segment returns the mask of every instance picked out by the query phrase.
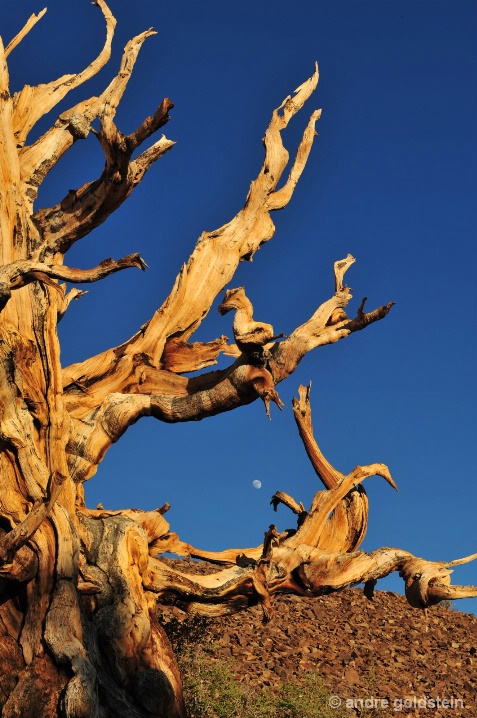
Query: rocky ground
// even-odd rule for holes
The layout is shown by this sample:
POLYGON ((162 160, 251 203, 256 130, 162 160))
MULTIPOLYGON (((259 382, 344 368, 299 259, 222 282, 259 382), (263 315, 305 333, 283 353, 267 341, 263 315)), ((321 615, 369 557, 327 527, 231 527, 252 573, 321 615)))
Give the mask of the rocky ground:
MULTIPOLYGON (((271 623, 262 626, 260 607, 207 623, 207 638, 214 641, 216 659, 228 660, 239 681, 259 686, 275 686, 311 670, 318 670, 330 690, 345 706, 347 701, 374 700, 379 709, 387 707, 389 713, 420 716, 477 718, 477 617, 440 605, 426 612, 410 608, 404 597, 393 593, 377 591, 370 602, 359 589, 350 589, 329 596, 313 599, 279 596, 273 602, 275 613, 271 623)), ((169 612, 179 618, 184 615, 173 607, 169 612)))

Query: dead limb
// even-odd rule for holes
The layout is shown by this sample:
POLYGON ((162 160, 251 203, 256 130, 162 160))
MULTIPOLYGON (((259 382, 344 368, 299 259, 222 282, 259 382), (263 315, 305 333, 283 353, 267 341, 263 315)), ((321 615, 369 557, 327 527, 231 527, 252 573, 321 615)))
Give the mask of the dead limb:
MULTIPOLYGON (((97 367, 108 367, 111 377, 110 392, 121 390, 118 386, 113 389, 115 367, 110 364, 120 352, 130 360, 132 356, 147 355, 153 366, 160 368, 168 341, 187 342, 207 314, 215 298, 231 280, 240 261, 251 258, 261 245, 273 236, 274 226, 270 217, 270 210, 279 208, 273 205, 273 198, 279 181, 287 165, 289 155, 282 143, 281 132, 314 91, 318 80, 317 68, 312 77, 297 89, 295 96, 287 99, 273 114, 270 124, 265 134, 265 160, 257 179, 253 181, 244 207, 232 220, 215 231, 202 234, 187 264, 183 266, 168 298, 139 333, 126 342, 123 346, 114 348, 75 367, 82 376, 87 376, 91 383, 95 382, 97 367)), ((314 133, 307 132, 300 147, 300 161, 303 165, 312 147, 314 133)), ((36 217, 44 227, 43 232, 48 232, 47 225, 54 218, 36 217)), ((316 112, 312 117, 313 124, 318 119, 316 112)), ((283 206, 284 196, 278 203, 283 206)))
MULTIPOLYGON (((11 264, 0 267, 0 310, 4 307, 11 295, 11 291, 25 286, 34 281, 41 281, 61 291, 60 287, 50 280, 55 279, 65 280, 72 283, 88 283, 95 282, 123 269, 134 267, 144 270, 148 267, 137 252, 116 261, 110 258, 104 260, 96 267, 87 270, 71 268, 61 265, 53 266, 37 262, 32 262, 28 260, 19 260, 11 264)), ((78 296, 77 290, 68 301, 78 296)))
MULTIPOLYGON (((176 376, 164 368, 156 368, 152 356, 146 352, 130 353, 140 346, 149 327, 144 328, 131 342, 64 370, 64 382, 68 411, 73 418, 81 420, 81 472, 72 463, 69 468, 78 477, 90 477, 110 445, 120 437, 129 426, 143 416, 153 416, 168 423, 197 420, 250 403, 259 397, 263 400, 268 416, 271 401, 283 407, 274 385, 291 374, 307 351, 330 341, 330 331, 334 334, 333 341, 337 341, 387 315, 390 305, 366 314, 361 311, 356 322, 340 316, 337 324, 329 325, 330 317, 338 310, 343 311, 351 296, 346 287, 318 308, 313 316, 281 343, 275 342, 271 325, 253 321, 253 308, 243 290, 229 294, 222 304, 222 310, 236 309, 234 334, 238 337, 253 336, 252 342, 239 342, 242 353, 229 369, 204 374, 190 379, 176 376)), ((181 362, 190 359, 192 363, 181 366, 190 370, 215 359, 225 341, 223 337, 209 344, 187 345, 175 339, 174 352, 167 356, 168 368, 175 361, 177 371, 181 362)), ((341 474, 333 474, 322 457, 321 470, 326 481, 338 481, 341 474)), ((70 443, 70 453, 73 458, 77 449, 70 443)), ((350 266, 347 258, 343 264, 350 266)))
POLYGON ((23 146, 28 134, 37 121, 54 107, 73 89, 79 86, 95 75, 108 61, 110 57, 112 39, 116 22, 104 0, 96 0, 95 4, 100 8, 106 21, 106 37, 104 45, 101 51, 88 67, 78 74, 71 74, 65 75, 49 83, 32 86, 26 85, 20 92, 15 95, 13 122, 13 127, 18 147, 23 146))
POLYGON ((8 44, 5 49, 5 59, 12 52, 14 48, 18 46, 23 39, 42 17, 43 17, 47 10, 45 7, 38 15, 32 14, 24 26, 20 31, 8 44))

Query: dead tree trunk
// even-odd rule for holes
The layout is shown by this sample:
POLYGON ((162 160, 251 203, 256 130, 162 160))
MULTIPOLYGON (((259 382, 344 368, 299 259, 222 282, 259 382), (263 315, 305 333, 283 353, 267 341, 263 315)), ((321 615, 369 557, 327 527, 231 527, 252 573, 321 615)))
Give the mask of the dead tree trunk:
POLYGON ((376 472, 393 485, 386 466, 358 467, 346 478, 327 463, 313 440, 306 390, 294 408, 305 447, 327 490, 318 492, 309 511, 286 494, 276 493, 272 502, 285 504, 298 514, 298 530, 281 536, 271 527, 262 546, 214 553, 197 550, 171 533, 163 515, 168 505, 153 512, 88 510, 84 504, 83 483, 92 477, 109 447, 140 417, 151 415, 165 422, 198 420, 261 399, 268 414, 271 402, 282 406, 275 386, 293 372, 303 356, 315 347, 335 342, 387 315, 391 303, 366 314, 363 302, 354 320, 344 312, 351 295, 342 278, 353 257, 335 264, 335 292, 308 320, 279 344, 270 325, 252 320, 252 306, 243 289, 227 291, 220 311, 234 310, 234 345, 223 336, 206 343, 189 341, 218 295, 232 279, 239 262, 250 258, 275 232, 270 213, 288 204, 311 149, 320 112, 313 111, 285 184, 276 189, 290 158, 280 134, 316 89, 318 70, 275 110, 265 136, 265 160, 242 209, 230 222, 213 232, 202 234, 188 263, 183 266, 166 301, 140 330, 122 344, 76 365, 61 367, 56 325, 80 290, 66 291, 66 283, 91 282, 128 267, 146 268, 138 253, 118 260, 108 259, 93 269, 72 269, 63 264, 66 251, 120 207, 150 167, 175 144, 164 136, 139 153, 134 152, 168 121, 172 102, 165 98, 131 135, 123 135, 114 123, 116 109, 128 82, 141 45, 153 32, 145 31, 127 44, 118 74, 100 96, 84 100, 59 116, 54 126, 32 144, 27 144, 29 130, 73 88, 87 81, 108 61, 115 22, 104 0, 96 0, 106 20, 106 42, 98 57, 82 72, 10 94, 6 59, 42 15, 34 16, 0 54, 0 636, 0 697, 3 718, 66 716, 70 718, 185 716, 180 679, 171 647, 157 619, 157 602, 173 599, 181 608, 211 616, 241 610, 260 601, 267 619, 271 614, 271 598, 278 590, 313 596, 365 581, 368 592, 374 580, 396 569, 403 574, 410 603, 425 607, 445 598, 476 595, 476 589, 449 586, 447 566, 422 561, 402 551, 387 548, 367 555, 356 551, 366 529, 367 501, 360 482, 376 472), (57 206, 35 212, 34 204, 40 184, 70 146, 94 132, 106 157, 102 176, 67 194, 57 206), (155 558, 167 550, 227 565, 214 576, 187 576, 155 558), (236 358, 229 368, 186 379, 182 374, 213 365, 221 351, 236 358))

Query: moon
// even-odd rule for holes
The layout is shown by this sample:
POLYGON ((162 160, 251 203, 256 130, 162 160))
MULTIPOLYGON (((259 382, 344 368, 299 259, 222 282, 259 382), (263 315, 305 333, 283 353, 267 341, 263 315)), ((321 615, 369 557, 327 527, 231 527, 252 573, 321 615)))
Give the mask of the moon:
POLYGON ((254 480, 252 483, 253 487, 256 489, 260 489, 262 484, 261 485, 261 481, 258 480, 254 480))

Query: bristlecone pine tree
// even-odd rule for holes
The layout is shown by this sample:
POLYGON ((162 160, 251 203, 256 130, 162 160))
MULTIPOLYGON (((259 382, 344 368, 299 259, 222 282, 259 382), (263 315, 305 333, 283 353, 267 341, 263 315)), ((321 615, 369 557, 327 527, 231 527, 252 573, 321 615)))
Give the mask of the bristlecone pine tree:
POLYGON ((87 509, 82 484, 93 476, 110 446, 142 415, 170 423, 197 420, 261 399, 268 415, 271 403, 282 406, 275 386, 293 372, 304 355, 315 347, 334 343, 386 316, 393 303, 365 313, 363 301, 355 319, 344 312, 352 294, 342 280, 354 257, 334 263, 335 293, 301 326, 279 342, 270 325, 254 321, 252 306, 243 288, 227 290, 219 311, 234 310, 234 345, 224 337, 206 343, 189 341, 218 295, 232 280, 239 261, 249 259, 275 233, 270 213, 288 204, 311 149, 320 112, 312 112, 286 182, 276 189, 290 159, 280 134, 312 94, 318 82, 318 70, 274 111, 265 136, 265 160, 242 208, 232 220, 215 231, 201 235, 189 260, 182 268, 166 301, 137 333, 121 345, 67 368, 61 366, 56 325, 80 291, 61 284, 91 282, 128 267, 146 267, 138 253, 88 269, 73 269, 62 263, 71 246, 99 225, 124 202, 152 164, 174 145, 164 136, 139 153, 134 152, 168 121, 172 103, 168 98, 128 136, 121 133, 114 123, 116 109, 128 82, 139 51, 150 30, 127 43, 118 74, 100 96, 84 100, 62 114, 51 128, 31 145, 26 142, 31 128, 72 90, 96 74, 108 60, 115 21, 104 0, 96 0, 106 20, 106 40, 100 55, 83 71, 10 95, 6 59, 41 16, 33 16, 1 53, 0 80, 0 442, 0 697, 3 718, 64 716, 68 718, 165 716, 177 718, 185 715, 180 678, 172 650, 157 617, 158 605, 170 601, 183 610, 211 617, 239 611, 260 602, 265 621, 272 616, 272 596, 279 591, 313 597, 363 582, 369 597, 378 578, 399 570, 410 604, 423 609, 443 600, 477 595, 477 588, 450 586, 450 564, 425 561, 399 549, 381 549, 368 554, 356 551, 366 532, 368 503, 361 481, 376 473, 395 486, 386 465, 357 466, 347 477, 331 467, 313 438, 308 389, 301 387, 293 408, 305 449, 326 490, 317 492, 309 509, 280 491, 272 499, 275 509, 281 502, 297 515, 297 529, 280 535, 272 524, 261 547, 205 552, 180 540, 164 518, 168 504, 154 511, 87 509), (54 208, 34 210, 39 185, 68 149, 91 132, 96 132, 106 159, 101 177, 69 193, 54 208), (223 566, 210 576, 188 575, 156 557, 166 551, 207 560, 223 566), (211 366, 221 351, 235 358, 229 368, 186 378, 182 374, 211 366), (97 117, 99 130, 90 127, 97 117))

